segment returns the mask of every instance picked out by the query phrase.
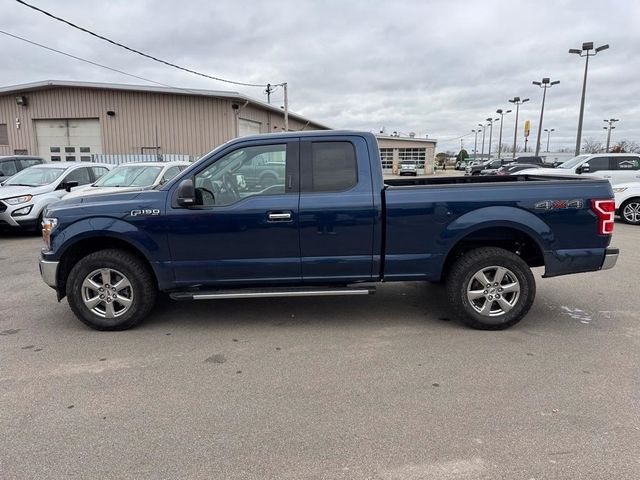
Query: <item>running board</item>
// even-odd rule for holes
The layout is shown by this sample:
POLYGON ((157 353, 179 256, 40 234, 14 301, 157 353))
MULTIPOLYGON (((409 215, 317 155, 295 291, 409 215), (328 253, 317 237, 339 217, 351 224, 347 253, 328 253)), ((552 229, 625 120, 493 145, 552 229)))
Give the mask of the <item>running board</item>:
POLYGON ((255 298, 294 297, 317 296, 340 296, 369 295, 375 293, 375 287, 358 288, 354 287, 333 288, 319 287, 314 288, 304 287, 288 288, 271 288, 255 289, 229 290, 225 289, 208 291, 182 292, 175 292, 170 294, 170 298, 174 300, 205 300, 228 299, 255 298))

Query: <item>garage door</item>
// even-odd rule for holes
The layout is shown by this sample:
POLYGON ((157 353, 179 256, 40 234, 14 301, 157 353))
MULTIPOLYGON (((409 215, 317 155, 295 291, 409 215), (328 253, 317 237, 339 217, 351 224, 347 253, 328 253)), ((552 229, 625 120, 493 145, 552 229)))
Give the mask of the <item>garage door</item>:
POLYGON ((91 161, 91 154, 102 153, 101 140, 101 132, 99 119, 48 119, 44 120, 34 120, 35 124, 38 154, 44 158, 53 161, 91 161))
POLYGON ((259 134, 261 133, 261 123, 254 121, 240 118, 239 121, 239 136, 243 136, 259 134))

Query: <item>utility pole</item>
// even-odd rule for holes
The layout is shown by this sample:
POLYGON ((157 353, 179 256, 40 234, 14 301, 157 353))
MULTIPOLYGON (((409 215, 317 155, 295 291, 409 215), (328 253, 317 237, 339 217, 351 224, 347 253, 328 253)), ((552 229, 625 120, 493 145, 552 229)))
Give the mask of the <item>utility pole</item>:
POLYGON ((616 119, 612 118, 608 120, 602 120, 606 123, 608 123, 608 126, 603 127, 603 129, 608 130, 606 146, 606 152, 609 152, 610 143, 611 135, 611 130, 617 128, 612 124, 619 121, 619 119, 616 119))
POLYGON ((285 82, 281 85, 283 86, 284 94, 284 128, 285 132, 289 132, 288 108, 288 87, 287 82, 285 82))
POLYGON ((517 132, 518 126, 519 108, 520 104, 522 104, 530 100, 529 98, 521 99, 517 96, 512 99, 507 100, 516 105, 516 113, 515 120, 514 137, 513 148, 512 159, 515 159, 517 143, 517 132))
POLYGON ((490 162, 491 158, 491 152, 492 132, 492 127, 494 122, 500 120, 496 118, 494 120, 490 117, 485 120, 487 121, 490 128, 490 132, 488 150, 488 159, 490 162))
POLYGON ((553 132, 556 130, 554 129, 546 129, 545 127, 544 131, 547 132, 548 137, 547 140, 546 152, 549 153, 549 148, 550 138, 551 132, 553 132))
POLYGON ((267 84, 267 86, 265 92, 267 96, 267 103, 270 104, 270 100, 271 94, 274 90, 271 85, 272 84, 267 84))
POLYGON ((475 129, 471 130, 473 131, 471 132, 475 134, 474 147, 473 155, 475 161, 476 160, 477 154, 477 142, 479 130, 475 129))
POLYGON ((536 144, 535 156, 538 156, 540 151, 541 136, 543 120, 544 109, 546 96, 546 90, 552 86, 556 85, 560 83, 559 81, 551 81, 546 77, 539 81, 532 81, 533 84, 538 86, 543 89, 543 97, 541 110, 536 144))
POLYGON ((499 137, 498 157, 499 161, 501 159, 502 141, 503 120, 504 115, 509 113, 512 111, 510 110, 503 111, 502 109, 499 109, 495 112, 498 113, 501 117, 500 121, 501 121, 499 137))
POLYGON ((481 158, 481 162, 483 159, 484 154, 485 138, 486 130, 486 126, 482 124, 478 124, 481 128, 482 127, 482 143, 481 158))
POLYGON ((581 144, 581 140, 583 121, 586 91, 587 78, 589 58, 590 56, 594 56, 604 50, 609 48, 609 44, 602 45, 594 49, 594 45, 593 42, 583 42, 581 49, 569 49, 569 54, 576 54, 582 57, 586 57, 583 81, 581 100, 577 135, 575 153, 576 157, 580 154, 581 144))

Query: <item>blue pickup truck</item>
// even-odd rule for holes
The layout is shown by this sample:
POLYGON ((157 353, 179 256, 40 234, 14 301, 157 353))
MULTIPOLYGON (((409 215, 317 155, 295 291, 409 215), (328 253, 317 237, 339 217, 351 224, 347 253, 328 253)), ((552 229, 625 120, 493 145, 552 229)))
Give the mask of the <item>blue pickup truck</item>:
POLYGON ((80 197, 51 204, 43 220, 44 247, 40 260, 40 272, 45 282, 56 290, 59 301, 66 296, 72 310, 81 321, 101 331, 132 328, 150 313, 160 291, 177 300, 207 300, 237 298, 371 294, 376 282, 403 281, 444 282, 451 307, 462 321, 474 328, 498 330, 514 325, 526 315, 534 300, 536 285, 530 267, 544 266, 546 277, 613 268, 619 251, 609 247, 613 226, 614 205, 611 184, 602 180, 523 176, 426 178, 383 180, 376 137, 366 132, 325 131, 262 135, 235 139, 217 148, 167 183, 152 190, 80 197), (284 164, 284 173, 271 182, 248 182, 241 173, 276 164, 284 164))

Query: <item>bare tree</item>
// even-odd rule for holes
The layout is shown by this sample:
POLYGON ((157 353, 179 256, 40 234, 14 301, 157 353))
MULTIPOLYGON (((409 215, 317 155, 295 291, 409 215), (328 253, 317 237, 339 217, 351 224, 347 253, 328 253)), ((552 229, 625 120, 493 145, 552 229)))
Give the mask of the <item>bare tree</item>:
MULTIPOLYGON (((510 144, 503 143, 501 148, 502 152, 509 153, 513 153, 513 146, 514 145, 510 144)), ((517 144, 515 152, 521 152, 523 151, 523 147, 517 144)))
POLYGON ((624 140, 620 140, 611 147, 611 152, 616 153, 640 153, 640 145, 633 141, 624 140))
POLYGON ((604 148, 602 142, 591 139, 584 139, 582 143, 582 152, 587 153, 599 153, 604 151, 604 148))

